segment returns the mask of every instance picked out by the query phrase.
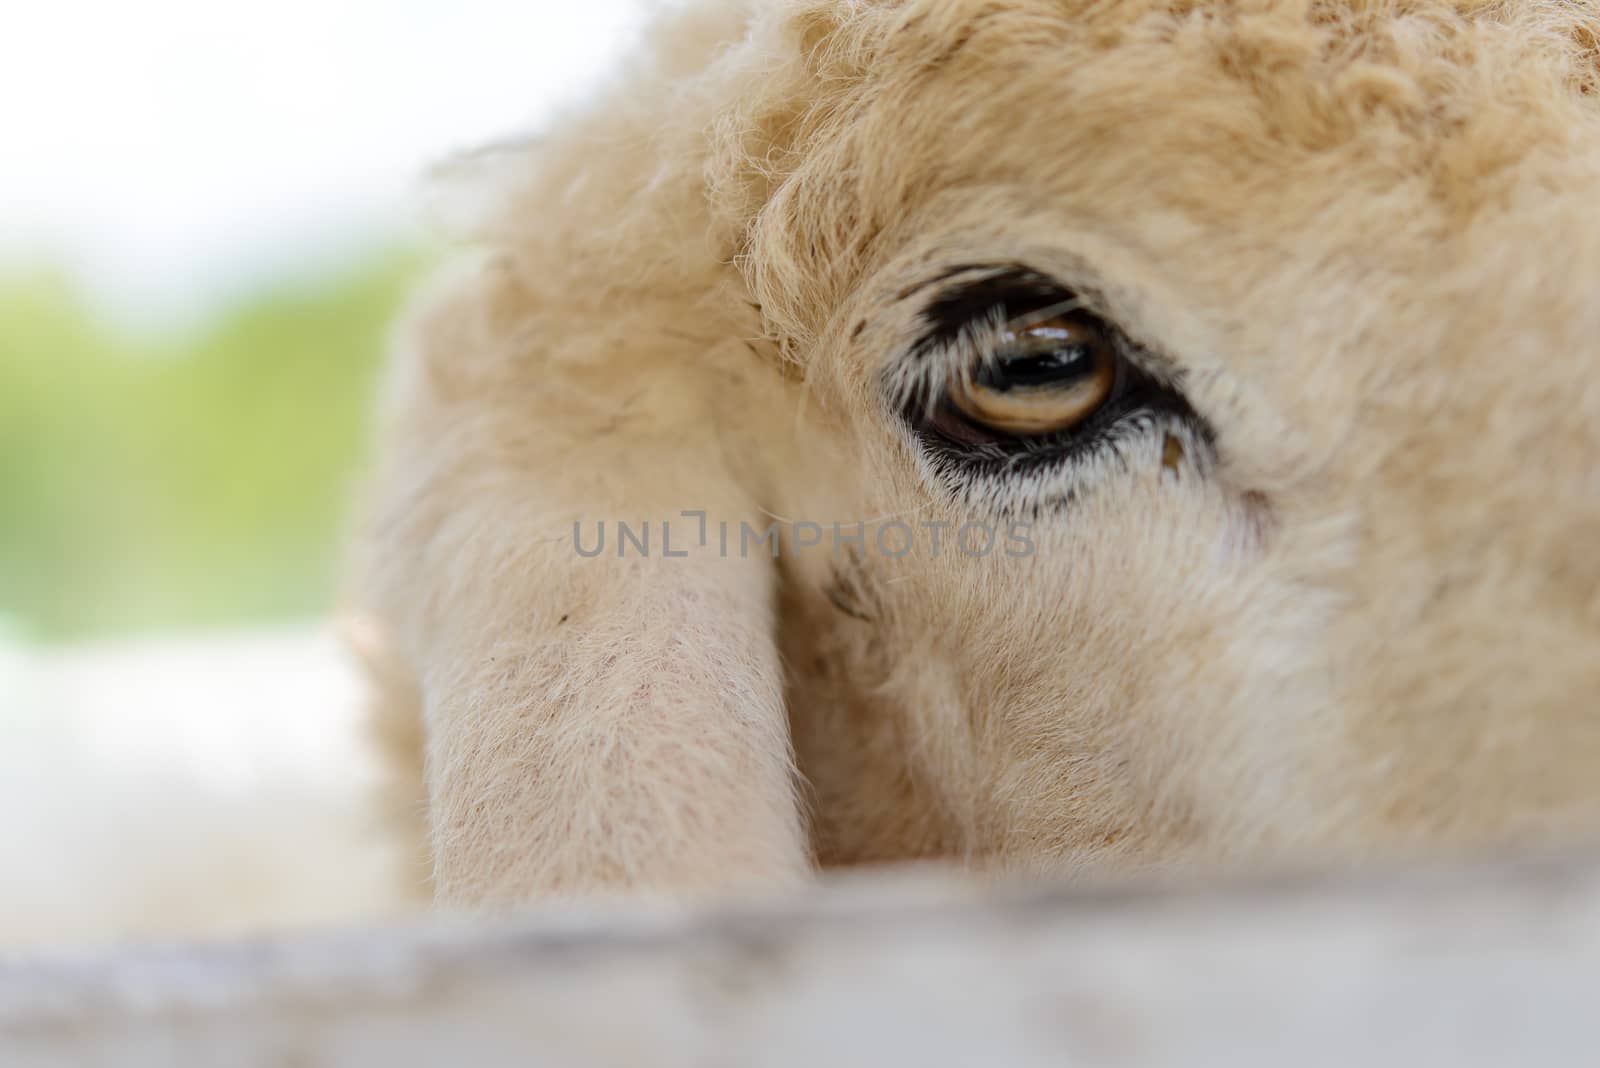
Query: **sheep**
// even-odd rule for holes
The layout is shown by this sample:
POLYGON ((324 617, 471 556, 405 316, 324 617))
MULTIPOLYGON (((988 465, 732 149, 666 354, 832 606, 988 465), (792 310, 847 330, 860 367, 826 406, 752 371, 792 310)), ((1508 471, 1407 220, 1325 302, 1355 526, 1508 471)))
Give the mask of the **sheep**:
POLYGON ((606 91, 541 136, 473 153, 446 176, 471 240, 400 328, 350 598, 381 632, 382 727, 397 761, 396 813, 426 797, 427 862, 438 901, 491 908, 586 894, 766 894, 805 886, 819 870, 923 859, 981 872, 1067 877, 1373 858, 1575 840, 1600 828, 1600 212, 1600 7, 1568 0, 706 0, 667 14, 606 91))

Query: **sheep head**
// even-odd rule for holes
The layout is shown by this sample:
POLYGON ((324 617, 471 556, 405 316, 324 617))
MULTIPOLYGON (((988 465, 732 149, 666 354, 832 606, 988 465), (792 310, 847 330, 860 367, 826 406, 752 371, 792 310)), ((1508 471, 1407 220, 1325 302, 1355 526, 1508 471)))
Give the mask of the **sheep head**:
MULTIPOLYGON (((482 231, 494 254, 419 318, 399 434, 412 443, 402 503, 424 514, 460 511, 450 488, 515 455, 479 513, 502 549, 468 565, 394 549, 375 583, 433 706, 557 708, 574 719, 521 758, 552 789, 614 798, 673 762, 661 752, 630 765, 624 720, 606 717, 607 771, 562 772, 593 753, 568 742, 623 658, 653 656, 652 716, 698 692, 670 666, 688 656, 708 689, 781 714, 714 763, 747 771, 788 733, 801 776, 797 802, 772 769, 760 773, 761 837, 808 831, 806 847, 825 865, 912 858, 1068 872, 1519 843, 1600 830, 1600 135, 1594 7, 1568 3, 975 0, 810 2, 690 11, 654 35, 655 59, 543 142, 486 157, 498 199, 482 231), (573 523, 667 522, 690 561, 575 555, 573 523), (453 466, 431 459, 463 425, 490 443, 453 466), (523 668, 485 688, 474 668, 490 644, 523 668), (717 542, 727 523, 778 528, 774 542, 717 542), (451 607, 466 568, 489 592, 451 607), (541 595, 504 592, 514 574, 531 574, 541 595), (710 634, 695 613, 723 613, 731 634, 710 634)), ((436 846, 468 896, 493 897, 496 878, 523 888, 651 879, 646 841, 742 837, 691 775, 649 812, 585 825, 612 843, 601 862, 520 862, 540 845, 517 830, 489 873, 484 844, 506 829, 459 802, 481 744, 435 743, 436 846)), ((793 867, 788 845, 777 860, 742 848, 728 868, 793 867)), ((415 519, 392 519, 387 544, 415 546, 415 519)), ((502 741, 540 730, 526 712, 504 720, 502 741)), ((716 849, 694 845, 690 868, 717 867, 716 849)))

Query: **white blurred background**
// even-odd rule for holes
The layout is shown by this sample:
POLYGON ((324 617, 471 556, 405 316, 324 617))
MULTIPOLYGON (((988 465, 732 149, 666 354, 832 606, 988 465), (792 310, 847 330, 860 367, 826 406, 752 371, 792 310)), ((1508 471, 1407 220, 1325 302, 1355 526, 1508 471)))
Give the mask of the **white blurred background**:
POLYGON ((173 0, 62 0, 10 6, 0 38, 0 915, 0 945, 249 928, 258 898, 286 892, 273 881, 299 872, 301 898, 278 913, 304 923, 363 913, 383 876, 349 851, 364 829, 358 798, 372 775, 359 735, 359 687, 327 623, 350 487, 362 467, 384 324, 433 254, 409 207, 422 169, 453 151, 533 127, 595 86, 629 45, 644 16, 636 0, 507 3, 484 0, 287 0, 265 5, 173 0), (197 886, 234 885, 231 911, 197 886))
POLYGON ((346 255, 407 225, 404 202, 410 180, 431 160, 537 123, 559 104, 577 99, 608 70, 639 25, 637 0, 527 0, 282 0, 268 5, 187 0, 56 0, 11 7, 0 43, 0 113, 5 162, 0 171, 0 253, 11 260, 45 258, 69 269, 119 314, 137 318, 202 313, 209 303, 260 280, 264 272, 295 271, 330 256, 346 255))

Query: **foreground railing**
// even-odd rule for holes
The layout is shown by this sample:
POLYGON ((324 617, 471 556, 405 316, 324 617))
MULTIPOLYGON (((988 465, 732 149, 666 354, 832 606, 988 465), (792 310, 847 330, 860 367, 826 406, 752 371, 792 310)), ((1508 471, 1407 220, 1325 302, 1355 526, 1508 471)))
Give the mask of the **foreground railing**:
POLYGON ((396 927, 231 945, 146 949, 102 957, 14 960, 0 967, 0 1064, 11 1066, 312 1066, 686 1065, 958 1065, 978 1068, 1068 1064, 1292 1066, 1600 1064, 1600 851, 1579 858, 1526 860, 1376 876, 1297 877, 1206 889, 981 888, 927 873, 847 882, 781 905, 703 912, 564 913, 489 921, 440 918, 396 927))

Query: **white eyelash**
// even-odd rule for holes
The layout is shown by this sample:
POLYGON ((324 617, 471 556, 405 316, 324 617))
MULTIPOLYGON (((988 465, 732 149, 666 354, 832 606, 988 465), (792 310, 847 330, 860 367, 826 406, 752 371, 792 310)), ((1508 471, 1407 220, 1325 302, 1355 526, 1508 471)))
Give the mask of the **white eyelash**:
POLYGON ((1070 462, 1023 467, 1024 454, 1008 455, 1008 470, 975 472, 951 455, 916 449, 916 461, 924 479, 956 497, 966 507, 993 515, 1033 518, 1068 504, 1086 487, 1090 487, 1144 460, 1152 467, 1159 465, 1163 434, 1176 435, 1184 447, 1186 461, 1204 478, 1210 468, 1210 453, 1202 433, 1184 420, 1160 412, 1130 419, 1114 427, 1088 449, 1074 455, 1070 462))

